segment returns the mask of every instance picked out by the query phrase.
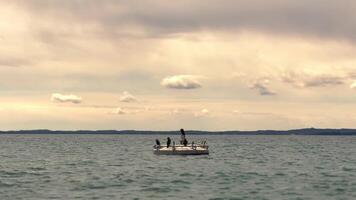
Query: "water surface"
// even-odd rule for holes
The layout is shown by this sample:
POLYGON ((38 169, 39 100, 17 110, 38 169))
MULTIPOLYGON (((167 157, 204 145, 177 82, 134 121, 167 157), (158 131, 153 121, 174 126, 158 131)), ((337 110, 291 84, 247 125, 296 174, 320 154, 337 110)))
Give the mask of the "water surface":
MULTIPOLYGON (((159 138, 163 143, 166 136, 152 135, 0 135, 0 199, 114 199, 180 199, 184 198, 203 199, 356 199, 356 136, 199 136, 187 137, 196 141, 207 140, 210 147, 210 156, 160 156, 152 154, 152 147, 155 138, 159 138)), ((180 135, 172 137, 177 141, 180 135)))

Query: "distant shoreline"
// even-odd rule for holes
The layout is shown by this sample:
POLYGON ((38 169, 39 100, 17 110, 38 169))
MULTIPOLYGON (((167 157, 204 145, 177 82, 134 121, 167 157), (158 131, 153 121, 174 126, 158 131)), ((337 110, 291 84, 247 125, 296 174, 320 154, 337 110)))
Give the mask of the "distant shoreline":
MULTIPOLYGON (((186 131, 188 135, 326 135, 339 136, 356 135, 356 129, 325 129, 309 128, 304 129, 284 130, 268 130, 246 131, 202 131, 190 130, 186 131)), ((111 134, 111 135, 115 134, 128 135, 173 135, 180 134, 179 131, 150 131, 128 130, 81 130, 63 131, 55 130, 40 129, 36 130, 32 130, 0 131, 0 134, 98 134, 107 135, 111 134)))

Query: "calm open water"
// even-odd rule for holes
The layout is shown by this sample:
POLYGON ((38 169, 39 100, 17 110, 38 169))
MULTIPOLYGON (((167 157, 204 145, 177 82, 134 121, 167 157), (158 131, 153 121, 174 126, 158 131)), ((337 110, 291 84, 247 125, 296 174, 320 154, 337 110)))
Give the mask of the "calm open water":
MULTIPOLYGON (((352 136, 192 136, 187 138, 196 140, 207 139, 210 146, 210 156, 160 156, 152 154, 152 148, 155 137, 165 141, 166 136, 128 135, 0 135, 0 200, 12 199, 164 199, 295 199, 356 199, 356 137, 352 136)), ((179 141, 179 134, 174 139, 179 141)))

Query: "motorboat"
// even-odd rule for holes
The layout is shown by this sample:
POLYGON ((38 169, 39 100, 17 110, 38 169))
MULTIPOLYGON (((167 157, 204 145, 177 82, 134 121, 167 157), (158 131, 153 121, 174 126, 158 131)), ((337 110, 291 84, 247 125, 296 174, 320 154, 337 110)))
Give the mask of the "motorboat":
POLYGON ((165 146, 161 145, 160 141, 156 138, 156 145, 153 146, 153 150, 154 154, 161 155, 205 155, 209 154, 209 147, 210 146, 206 145, 206 141, 202 142, 200 143, 202 144, 195 144, 193 141, 192 143, 188 145, 188 143, 184 129, 180 129, 181 134, 181 138, 180 145, 175 145, 175 143, 173 140, 173 145, 171 145, 171 138, 167 136, 167 145, 165 146))

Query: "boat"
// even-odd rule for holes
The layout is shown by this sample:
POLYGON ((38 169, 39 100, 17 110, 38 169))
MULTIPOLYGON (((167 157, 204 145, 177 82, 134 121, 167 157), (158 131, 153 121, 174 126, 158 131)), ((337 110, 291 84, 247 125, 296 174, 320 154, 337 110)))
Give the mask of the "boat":
POLYGON ((171 138, 167 136, 167 145, 162 147, 160 142, 157 138, 156 141, 156 145, 153 146, 153 150, 154 154, 161 155, 205 155, 209 154, 209 147, 210 146, 206 145, 206 141, 205 141, 200 144, 195 144, 193 141, 189 146, 188 143, 184 129, 180 129, 181 134, 181 138, 180 145, 175 145, 175 143, 173 140, 173 145, 171 145, 171 138))
POLYGON ((167 148, 168 147, 164 146, 154 145, 153 152, 157 155, 208 155, 209 153, 209 146, 204 144, 195 145, 193 144, 191 145, 186 145, 188 146, 180 145, 174 145, 167 148))

